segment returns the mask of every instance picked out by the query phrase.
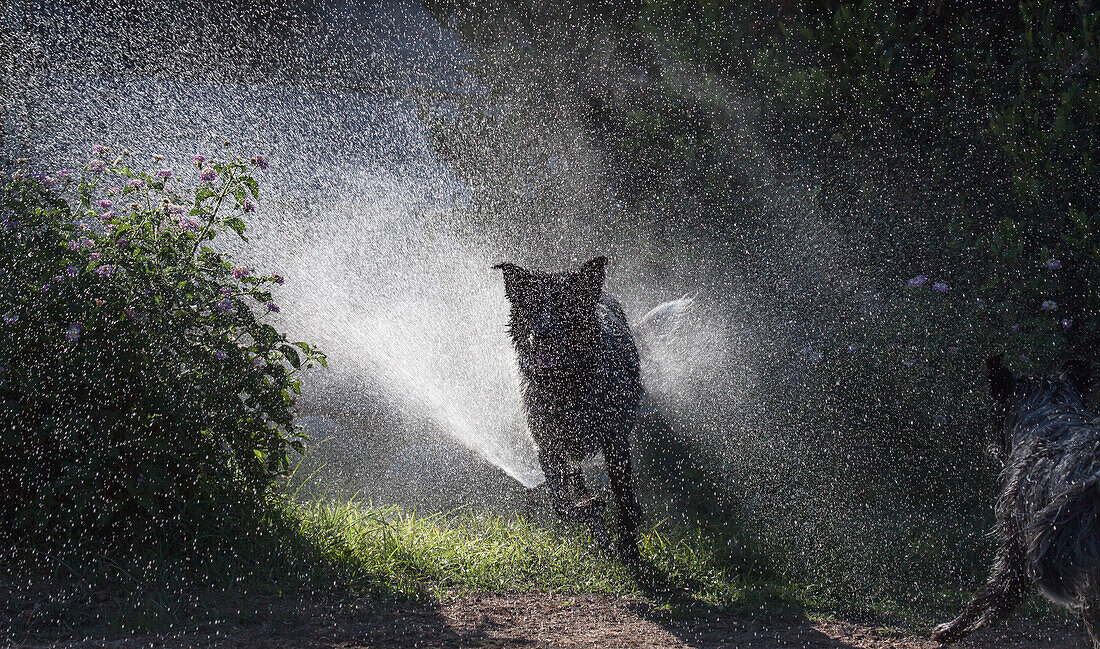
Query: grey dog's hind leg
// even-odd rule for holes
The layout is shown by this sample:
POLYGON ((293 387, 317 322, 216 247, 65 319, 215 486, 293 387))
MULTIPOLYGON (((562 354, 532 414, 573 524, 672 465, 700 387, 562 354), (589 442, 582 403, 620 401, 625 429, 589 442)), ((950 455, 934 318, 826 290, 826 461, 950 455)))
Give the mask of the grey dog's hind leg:
POLYGON ((1100 601, 1095 601, 1088 604, 1081 610, 1081 617, 1092 642, 1094 649, 1100 649, 1100 601))
POLYGON ((1023 599, 1027 586, 1027 575, 1024 565, 1025 556, 1018 544, 1010 542, 999 549, 989 578, 984 586, 967 605, 962 614, 952 621, 936 627, 933 633, 933 639, 946 643, 952 643, 969 635, 985 624, 1002 618, 1016 608, 1023 599))

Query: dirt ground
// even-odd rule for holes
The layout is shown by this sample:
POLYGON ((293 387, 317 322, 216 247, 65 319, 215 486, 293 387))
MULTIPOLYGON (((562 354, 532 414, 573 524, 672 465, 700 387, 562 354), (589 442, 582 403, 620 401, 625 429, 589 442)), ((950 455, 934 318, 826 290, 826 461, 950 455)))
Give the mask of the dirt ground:
MULTIPOLYGON (((121 638, 46 646, 176 649, 186 647, 216 647, 254 649, 291 647, 337 649, 384 648, 500 648, 549 649, 581 647, 707 649, 922 649, 942 646, 925 638, 909 637, 870 625, 843 621, 806 621, 760 622, 716 615, 685 622, 664 622, 648 605, 632 600, 599 595, 574 596, 539 593, 467 595, 432 604, 380 604, 365 599, 342 606, 305 605, 294 613, 257 622, 242 614, 235 620, 198 625, 166 635, 137 635, 121 638)), ((1086 649, 1085 632, 1075 624, 1037 624, 1019 621, 981 632, 957 647, 992 649, 1086 649)))

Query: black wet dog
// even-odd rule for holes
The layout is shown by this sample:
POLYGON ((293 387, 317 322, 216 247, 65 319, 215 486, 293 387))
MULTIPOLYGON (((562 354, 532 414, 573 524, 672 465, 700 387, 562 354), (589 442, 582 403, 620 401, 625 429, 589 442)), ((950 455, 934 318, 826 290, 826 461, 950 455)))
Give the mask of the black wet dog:
POLYGON ((561 273, 532 272, 509 263, 497 264, 503 273, 506 294, 511 306, 509 328, 522 378, 523 397, 529 428, 539 451, 539 457, 556 513, 565 520, 592 522, 594 500, 585 486, 579 463, 597 452, 603 453, 618 512, 620 556, 628 563, 638 564, 637 531, 640 515, 633 489, 629 438, 635 423, 642 390, 637 349, 620 303, 603 295, 606 258, 601 256, 586 262, 578 271, 561 273))
POLYGON ((1080 613, 1096 648, 1100 648, 1100 420, 1085 410, 1081 397, 1088 383, 1087 365, 1067 365, 1061 372, 1044 376, 1015 376, 1002 363, 1001 355, 987 362, 991 393, 1003 420, 997 445, 1005 464, 1002 488, 996 507, 998 550, 988 581, 957 619, 936 628, 933 638, 945 642, 960 640, 983 625, 1012 612, 1034 584, 1048 600, 1080 613))

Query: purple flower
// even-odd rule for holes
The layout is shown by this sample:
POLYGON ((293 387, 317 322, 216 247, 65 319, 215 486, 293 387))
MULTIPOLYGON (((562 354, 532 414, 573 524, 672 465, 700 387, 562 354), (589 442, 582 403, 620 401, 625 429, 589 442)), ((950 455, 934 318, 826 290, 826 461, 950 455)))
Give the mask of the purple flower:
POLYGON ((947 350, 952 353, 958 352, 960 348, 957 346, 949 346, 948 345, 947 350))
POLYGON ((51 188, 55 187, 56 183, 56 179, 50 176, 46 176, 41 180, 46 187, 51 188))
POLYGON ((214 181, 217 177, 217 173, 212 167, 208 167, 203 169, 200 173, 200 179, 206 182, 210 182, 214 181))
POLYGON ((901 363, 907 367, 912 367, 915 363, 915 361, 911 359, 906 359, 902 361, 903 362, 901 363))
POLYGON ((108 190, 107 195, 113 195, 117 194, 120 190, 120 187, 116 186, 113 186, 108 190))
POLYGON ((1018 332, 1021 325, 1017 322, 1011 325, 1010 329, 1014 332, 1018 332))
POLYGON ((236 266, 231 269, 231 273, 233 277, 237 279, 241 279, 250 275, 250 271, 248 268, 241 266, 236 266))
POLYGON ((80 242, 74 240, 69 241, 67 246, 70 251, 77 251, 81 249, 80 242))
POLYGON ((72 176, 72 170, 65 168, 67 169, 61 169, 56 172, 56 175, 60 178, 64 180, 69 180, 72 176))
POLYGON ((823 360, 823 353, 819 351, 814 350, 811 346, 807 346, 799 352, 806 360, 815 365, 819 363, 823 360))
POLYGON ((255 357, 253 361, 254 366, 258 368, 262 368, 266 366, 266 360, 262 357, 255 357))
POLYGON ((272 279, 276 284, 283 285, 285 281, 284 277, 282 275, 278 274, 273 274, 272 279))
POLYGON ((131 307, 127 307, 123 309, 125 315, 130 319, 135 319, 135 310, 131 307))
POLYGON ((90 171, 98 173, 102 173, 106 171, 106 163, 103 161, 98 159, 94 159, 89 161, 86 165, 86 169, 90 171))
POLYGON ((171 178, 173 174, 172 170, 168 169, 160 169, 156 174, 156 176, 166 179, 171 178))
POLYGON ((234 291, 230 287, 226 286, 222 286, 224 287, 221 287, 220 291, 224 296, 228 297, 232 295, 234 291))
POLYGON ((103 213, 100 217, 101 222, 107 222, 114 219, 118 217, 117 212, 111 210, 103 213))
POLYGON ((109 200, 103 199, 97 202, 98 206, 103 209, 107 209, 111 207, 113 203, 109 200))
POLYGON ((928 277, 925 275, 917 275, 907 281, 909 287, 919 287, 923 285, 928 281, 928 277))
POLYGON ((180 219, 179 227, 182 231, 189 232, 195 232, 199 230, 200 225, 198 220, 191 217, 180 219))
POLYGON ((225 352, 220 350, 214 353, 214 355, 216 359, 221 360, 225 360, 228 358, 228 354, 225 352))
POLYGON ((66 341, 75 342, 81 337, 82 323, 78 321, 70 323, 65 332, 66 341))
POLYGON ((64 276, 60 275, 56 275, 51 278, 55 282, 60 282, 64 280, 64 276))
POLYGON ((1053 270, 1057 270, 1062 268, 1062 264, 1061 260, 1052 257, 1043 264, 1046 269, 1053 270))
POLYGON ((269 312, 279 313, 280 309, 276 303, 268 301, 265 306, 269 312))
POLYGON ((215 303, 215 307, 219 312, 224 313, 229 312, 233 310, 233 303, 227 298, 222 298, 215 303))
POLYGON ((206 156, 200 154, 193 156, 192 161, 197 166, 201 166, 206 160, 206 156))
POLYGON ((40 292, 44 294, 48 292, 50 288, 51 287, 49 283, 47 283, 41 286, 40 292))
POLYGON ((130 242, 128 238, 123 237, 116 240, 116 245, 121 248, 124 248, 128 246, 130 242))
POLYGON ((107 151, 106 147, 102 145, 97 145, 92 148, 93 154, 97 155, 101 155, 107 151))
POLYGON ((257 154, 252 157, 250 161, 253 165, 258 167, 262 170, 266 170, 269 166, 266 159, 263 155, 257 154))
POLYGON ((128 188, 140 188, 145 185, 144 181, 140 179, 132 179, 128 184, 128 188))
POLYGON ((1058 310, 1058 305, 1055 301, 1051 300, 1044 300, 1041 305, 1041 310, 1049 312, 1053 312, 1058 310))
POLYGON ((13 311, 9 311, 3 315, 3 321, 7 324, 13 324, 18 321, 19 317, 18 314, 13 311))
POLYGON ((183 206, 175 204, 169 204, 167 207, 167 213, 178 216, 182 214, 184 210, 183 206))
POLYGON ((79 271, 78 267, 74 265, 69 265, 66 269, 66 275, 69 277, 75 277, 78 275, 79 271))
POLYGON ((1024 353, 1019 353, 1018 356, 1020 360, 1025 362, 1029 362, 1030 359, 1028 355, 1024 353))
POLYGON ((947 293, 950 291, 950 287, 946 283, 942 282, 937 282, 932 285, 932 290, 943 293, 947 293))
POLYGON ((91 253, 89 257, 91 262, 98 262, 101 258, 102 257, 101 253, 91 253))
POLYGON ((98 267, 97 272, 100 277, 110 277, 114 270, 114 266, 107 264, 101 265, 103 266, 98 267))
POLYGON ((855 344, 850 344, 847 348, 847 352, 848 354, 852 354, 859 350, 859 346, 855 344))
POLYGON ((1065 318, 1061 320, 1061 326, 1065 329, 1070 329, 1073 324, 1073 320, 1069 318, 1065 318))
POLYGON ((243 211, 248 212, 253 212, 257 209, 257 204, 250 199, 246 198, 242 206, 243 211))

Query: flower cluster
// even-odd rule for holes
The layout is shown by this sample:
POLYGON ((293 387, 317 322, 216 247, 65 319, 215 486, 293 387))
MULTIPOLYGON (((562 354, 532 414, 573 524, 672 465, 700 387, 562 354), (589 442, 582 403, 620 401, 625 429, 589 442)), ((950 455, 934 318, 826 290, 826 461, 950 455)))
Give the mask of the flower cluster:
MULTIPOLYGON (((925 286, 929 282, 929 278, 927 275, 919 274, 908 280, 907 285, 912 288, 917 288, 925 286)), ((931 284, 931 290, 942 293, 948 293, 950 289, 949 285, 942 281, 931 284)))
MULTIPOLYGON (((271 293, 285 279, 234 263, 210 241, 231 229, 244 236, 244 218, 257 209, 258 184, 251 174, 268 166, 265 159, 194 157, 199 178, 180 179, 155 156, 150 164, 137 163, 129 150, 115 155, 98 145, 80 173, 65 169, 42 175, 20 168, 0 192, 0 316, 6 334, 0 338, 0 355, 5 359, 0 392, 18 387, 26 405, 9 424, 28 432, 13 453, 16 481, 41 487, 27 501, 74 509, 72 493, 109 494, 122 504, 104 508, 130 521, 150 503, 163 512, 179 507, 180 484, 267 485, 288 466, 288 452, 303 445, 293 421, 299 371, 326 360, 312 344, 290 341, 263 317, 281 310, 271 293), (111 459, 110 484, 56 485, 41 476, 62 475, 49 457, 86 458, 88 462, 108 462, 118 448, 144 450, 149 456, 111 459), (97 419, 78 431, 59 427, 102 408, 102 403, 123 404, 123 416, 97 419), (156 420, 155 432, 133 426, 133 422, 156 420), (149 398, 134 397, 133 385, 148 386, 149 398), (29 378, 43 375, 55 378, 49 386, 29 378), (188 403, 188 409, 164 408, 165 403, 188 403), (210 451, 220 445, 232 450, 228 456, 210 451), (72 417, 45 416, 70 408, 72 417), (148 472, 150 466, 175 468, 148 472)), ((35 526, 38 519, 15 516, 7 525, 35 526)))

